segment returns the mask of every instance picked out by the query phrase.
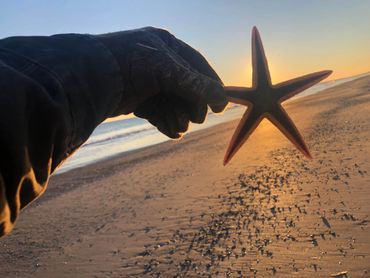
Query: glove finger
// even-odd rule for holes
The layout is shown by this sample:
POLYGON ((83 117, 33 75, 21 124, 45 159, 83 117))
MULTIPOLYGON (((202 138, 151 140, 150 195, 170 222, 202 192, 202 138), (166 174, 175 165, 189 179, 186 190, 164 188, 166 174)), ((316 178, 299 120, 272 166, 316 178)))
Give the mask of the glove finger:
POLYGON ((167 134, 171 134, 171 138, 177 138, 181 137, 181 133, 187 131, 189 123, 189 117, 187 112, 185 111, 184 104, 181 100, 174 98, 168 97, 167 99, 163 99, 161 103, 158 107, 159 110, 158 113, 163 113, 163 119, 165 119, 166 127, 164 127, 168 130, 167 134))
POLYGON ((208 108, 206 102, 202 101, 204 100, 199 100, 199 102, 193 105, 189 105, 190 118, 191 122, 195 123, 200 124, 204 122, 207 114, 208 108))
POLYGON ((207 114, 207 108, 208 110, 207 103, 199 97, 197 101, 185 99, 178 96, 174 93, 172 93, 171 100, 171 107, 175 107, 175 111, 177 111, 183 114, 184 115, 177 115, 177 118, 182 117, 184 117, 194 123, 203 123, 207 114))
POLYGON ((177 139, 181 137, 181 134, 172 130, 172 128, 168 125, 170 125, 174 124, 169 122, 165 119, 161 118, 160 119, 157 123, 156 126, 159 131, 169 137, 173 139, 177 139))
POLYGON ((177 121, 177 118, 173 110, 173 107, 168 103, 168 99, 162 95, 158 95, 149 99, 137 109, 134 113, 136 116, 144 118, 148 120, 152 125, 156 126, 159 131, 171 138, 176 139, 182 136, 178 133, 180 128, 177 121))
POLYGON ((188 130, 189 126, 189 116, 182 108, 178 107, 174 109, 175 115, 176 113, 177 125, 177 132, 181 133, 185 133, 188 130))
POLYGON ((192 72, 189 69, 181 68, 178 78, 178 82, 174 85, 177 87, 174 92, 179 96, 186 98, 192 102, 198 103, 201 99, 209 105, 213 112, 219 112, 223 111, 226 106, 228 102, 222 84, 207 77, 201 74, 192 72))

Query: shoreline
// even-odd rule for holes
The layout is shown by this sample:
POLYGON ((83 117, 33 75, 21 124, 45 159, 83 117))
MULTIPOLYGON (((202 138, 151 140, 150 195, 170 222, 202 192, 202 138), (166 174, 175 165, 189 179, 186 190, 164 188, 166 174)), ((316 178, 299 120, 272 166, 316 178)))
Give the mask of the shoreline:
MULTIPOLYGON (((314 90, 315 91, 310 93, 310 89, 302 93, 290 100, 286 102, 288 104, 297 100, 314 95, 319 94, 325 90, 339 86, 348 82, 354 81, 358 79, 363 78, 370 75, 370 73, 364 73, 359 75, 340 79, 331 81, 323 82, 316 85, 320 86, 325 88, 318 91, 314 90), (331 82, 339 83, 332 86, 328 83, 333 83, 331 82)), ((175 142, 178 140, 171 140, 170 138, 166 138, 166 140, 162 142, 147 146, 141 147, 131 150, 127 151, 123 151, 103 158, 94 160, 90 162, 87 162, 82 165, 69 168, 64 170, 62 165, 54 175, 56 175, 67 172, 74 169, 79 169, 88 165, 105 161, 118 155, 123 155, 128 154, 133 151, 140 150, 140 149, 158 145, 164 143, 173 141, 175 142)), ((231 119, 208 127, 202 128, 202 125, 193 124, 195 128, 195 131, 190 130, 185 136, 185 138, 191 134, 198 131, 207 129, 222 124, 238 120, 240 119, 231 119)), ((203 125, 207 125, 207 118, 203 125)), ((218 115, 215 116, 222 117, 222 114, 218 115)), ((241 119, 241 117, 244 112, 239 115, 241 119)), ((240 107, 244 110, 246 108, 240 107)), ((69 158, 73 160, 73 157, 69 158)), ((68 165, 68 159, 67 162, 68 165)), ((160 131, 155 131, 158 132, 160 131)))

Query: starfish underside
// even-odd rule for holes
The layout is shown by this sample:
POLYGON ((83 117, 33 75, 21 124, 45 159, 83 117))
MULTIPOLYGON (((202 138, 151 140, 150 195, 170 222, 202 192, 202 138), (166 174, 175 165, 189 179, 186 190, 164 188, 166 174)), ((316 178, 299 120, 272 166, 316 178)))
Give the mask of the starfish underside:
POLYGON ((228 97, 228 101, 247 106, 248 108, 239 123, 234 133, 224 158, 224 165, 226 165, 236 153, 263 119, 267 117, 306 157, 311 158, 310 153, 303 139, 298 130, 290 118, 281 105, 281 103, 324 79, 333 72, 328 70, 306 75, 274 85, 272 85, 267 61, 260 36, 256 26, 252 31, 252 63, 253 71, 252 88, 236 87, 224 87, 228 97))

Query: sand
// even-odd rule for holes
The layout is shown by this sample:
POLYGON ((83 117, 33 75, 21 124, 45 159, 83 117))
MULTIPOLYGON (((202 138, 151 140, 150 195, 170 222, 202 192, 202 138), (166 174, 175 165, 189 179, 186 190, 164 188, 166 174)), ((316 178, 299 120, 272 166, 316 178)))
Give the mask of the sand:
POLYGON ((314 159, 306 160, 269 122, 263 122, 227 167, 222 166, 223 156, 237 121, 230 122, 188 135, 181 141, 169 142, 118 156, 102 162, 52 177, 47 192, 23 212, 12 234, 0 240, 0 277, 242 277, 326 277, 343 272, 342 277, 370 277, 370 77, 364 77, 314 95, 290 102, 285 107, 305 137, 314 159))

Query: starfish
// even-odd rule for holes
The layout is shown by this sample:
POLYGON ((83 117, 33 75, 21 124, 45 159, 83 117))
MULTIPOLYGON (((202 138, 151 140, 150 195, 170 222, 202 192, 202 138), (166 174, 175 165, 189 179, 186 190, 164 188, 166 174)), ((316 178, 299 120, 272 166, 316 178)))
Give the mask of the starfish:
POLYGON ((230 142, 224 158, 224 165, 226 165, 241 147, 263 119, 267 118, 308 158, 312 158, 308 149, 303 139, 298 130, 282 106, 282 102, 288 99, 319 82, 324 79, 333 72, 328 70, 313 73, 296 78, 274 85, 272 85, 267 61, 260 36, 256 27, 253 27, 252 34, 252 63, 253 71, 252 88, 236 87, 225 87, 229 102, 240 104, 247 106, 248 108, 239 123, 230 142))

